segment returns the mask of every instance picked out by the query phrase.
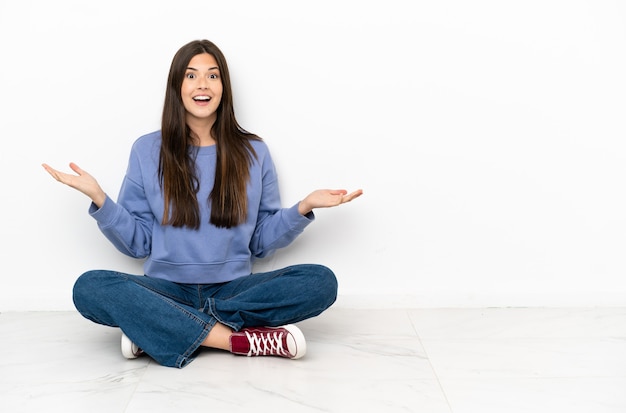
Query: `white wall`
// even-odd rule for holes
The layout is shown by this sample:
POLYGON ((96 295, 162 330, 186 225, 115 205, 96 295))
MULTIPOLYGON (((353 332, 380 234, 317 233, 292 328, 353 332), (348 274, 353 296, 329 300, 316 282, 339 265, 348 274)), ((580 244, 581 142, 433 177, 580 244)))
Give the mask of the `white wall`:
POLYGON ((72 160, 97 177, 104 188, 116 199, 132 142, 140 135, 158 129, 165 81, 171 58, 180 45, 201 37, 215 41, 225 52, 232 72, 238 117, 244 127, 266 138, 278 166, 285 207, 318 187, 364 188, 365 196, 338 209, 318 211, 318 219, 292 246, 259 265, 259 269, 303 262, 319 262, 333 267, 340 279, 340 304, 381 306, 410 305, 421 306, 626 305, 626 188, 626 6, 620 0, 430 1, 210 1, 191 2, 163 1, 0 0, 0 107, 2 203, 0 310, 72 309, 71 288, 76 276, 89 269, 102 268, 141 272, 140 263, 121 255, 105 240, 87 213, 88 199, 51 179, 40 166, 43 161, 62 169, 72 160))

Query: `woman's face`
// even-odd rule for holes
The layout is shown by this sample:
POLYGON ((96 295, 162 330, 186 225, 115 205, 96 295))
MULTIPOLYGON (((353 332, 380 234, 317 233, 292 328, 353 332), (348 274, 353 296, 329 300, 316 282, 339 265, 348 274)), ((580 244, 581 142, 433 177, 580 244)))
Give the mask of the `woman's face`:
POLYGON ((187 113, 187 123, 196 123, 199 121, 206 121, 212 124, 216 118, 216 112, 220 104, 222 95, 223 88, 218 65, 216 59, 210 54, 205 53, 196 55, 192 58, 186 70, 181 89, 181 93, 183 104, 187 113))

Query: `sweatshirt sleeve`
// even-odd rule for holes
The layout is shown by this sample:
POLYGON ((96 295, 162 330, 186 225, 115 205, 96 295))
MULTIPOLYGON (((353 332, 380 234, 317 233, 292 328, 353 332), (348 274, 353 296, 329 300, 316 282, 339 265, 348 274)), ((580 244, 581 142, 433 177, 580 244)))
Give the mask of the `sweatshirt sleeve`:
POLYGON ((262 189, 257 219, 256 227, 251 240, 250 247, 253 256, 260 258, 266 257, 280 248, 286 247, 294 241, 315 218, 312 212, 303 217, 298 211, 298 203, 288 208, 282 208, 276 171, 268 152, 262 162, 262 189))
POLYGON ((132 152, 128 170, 121 187, 117 203, 107 196, 104 205, 99 209, 93 202, 89 209, 89 213, 97 222, 99 228, 108 240, 121 252, 131 257, 138 258, 143 258, 151 254, 151 246, 152 230, 155 219, 145 194, 141 179, 133 179, 133 176, 140 176, 140 169, 137 154, 132 152))

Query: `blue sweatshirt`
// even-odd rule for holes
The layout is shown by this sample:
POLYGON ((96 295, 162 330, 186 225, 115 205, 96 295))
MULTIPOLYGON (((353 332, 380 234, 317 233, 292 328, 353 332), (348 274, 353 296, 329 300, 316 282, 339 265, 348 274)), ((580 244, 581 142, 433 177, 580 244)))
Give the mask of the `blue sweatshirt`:
POLYGON ((197 197, 199 203, 201 224, 199 230, 161 225, 164 209, 164 202, 158 176, 158 169, 161 135, 159 131, 141 137, 133 144, 126 174, 121 187, 117 203, 107 196, 101 209, 92 203, 89 209, 90 215, 95 218, 101 231, 118 250, 131 257, 145 258, 144 271, 146 275, 181 283, 201 284, 226 282, 251 273, 254 257, 262 258, 291 243, 314 218, 313 212, 303 217, 297 210, 298 204, 282 209, 276 171, 266 144, 261 141, 251 141, 257 156, 250 168, 250 180, 247 187, 248 207, 247 221, 229 229, 217 227, 209 223, 210 209, 207 200, 213 186, 216 161, 216 146, 194 147, 197 152, 196 164, 200 187, 197 197))

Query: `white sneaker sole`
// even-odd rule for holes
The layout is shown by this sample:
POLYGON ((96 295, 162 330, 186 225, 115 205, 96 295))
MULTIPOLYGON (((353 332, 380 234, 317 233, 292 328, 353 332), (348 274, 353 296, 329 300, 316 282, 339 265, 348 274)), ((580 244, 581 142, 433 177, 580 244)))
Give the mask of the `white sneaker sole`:
POLYGON ((134 359, 138 357, 142 352, 137 345, 132 342, 124 333, 122 333, 121 342, 121 348, 122 354, 125 358, 130 359, 134 359))
POLYGON ((302 357, 306 354, 306 340, 303 334, 300 329, 296 326, 292 324, 288 324, 278 328, 283 328, 287 330, 292 335, 288 340, 288 349, 290 353, 295 355, 290 359, 298 359, 302 357))

